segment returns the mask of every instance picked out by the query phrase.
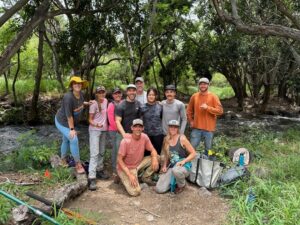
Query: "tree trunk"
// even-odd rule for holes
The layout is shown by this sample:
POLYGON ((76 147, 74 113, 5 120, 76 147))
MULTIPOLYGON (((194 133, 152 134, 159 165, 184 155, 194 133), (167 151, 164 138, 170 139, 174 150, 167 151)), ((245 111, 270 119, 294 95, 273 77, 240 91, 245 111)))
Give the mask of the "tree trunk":
POLYGON ((8 80, 7 75, 6 73, 3 73, 4 78, 5 82, 5 92, 1 97, 0 95, 0 100, 5 99, 3 98, 9 94, 8 80))
POLYGON ((20 48, 27 39, 32 33, 35 28, 42 22, 46 19, 47 12, 49 8, 50 4, 49 0, 44 0, 35 12, 34 16, 32 18, 27 24, 23 26, 22 30, 16 35, 15 39, 11 41, 9 45, 5 49, 0 57, 0 75, 7 68, 9 64, 8 63, 10 60, 20 48))
POLYGON ((51 41, 48 37, 45 32, 45 39, 48 44, 48 45, 51 49, 53 54, 52 60, 53 66, 53 68, 55 72, 56 78, 60 85, 63 92, 67 91, 66 90, 66 87, 64 86, 62 78, 62 73, 59 64, 59 59, 58 54, 54 43, 53 45, 51 41))
POLYGON ((266 110, 270 97, 271 89, 271 85, 269 84, 264 84, 264 90, 265 88, 264 92, 263 101, 260 107, 260 110, 258 110, 262 113, 264 113, 266 110))
POLYGON ((13 94, 14 98, 14 104, 17 105, 18 105, 18 101, 16 93, 15 86, 17 79, 20 69, 20 48, 17 53, 17 69, 13 80, 12 87, 13 94))
POLYGON ((154 65, 152 65, 153 75, 156 87, 158 91, 158 99, 161 99, 161 94, 160 87, 158 83, 156 74, 154 65))
POLYGON ((40 90, 40 86, 42 75, 43 65, 44 61, 43 54, 43 48, 45 29, 45 25, 43 21, 42 23, 40 23, 38 31, 39 35, 38 54, 38 65, 35 78, 35 84, 33 93, 31 109, 30 122, 34 124, 36 124, 38 121, 38 102, 40 90))

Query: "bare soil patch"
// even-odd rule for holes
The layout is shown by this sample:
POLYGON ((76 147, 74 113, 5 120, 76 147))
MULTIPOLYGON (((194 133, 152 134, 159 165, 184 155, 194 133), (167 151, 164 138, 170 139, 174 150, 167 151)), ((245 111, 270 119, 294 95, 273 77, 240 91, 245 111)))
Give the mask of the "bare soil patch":
POLYGON ((163 225, 174 224, 197 225, 201 224, 210 225, 224 224, 229 208, 227 201, 219 197, 217 191, 213 191, 209 196, 200 191, 199 187, 189 183, 183 193, 176 195, 171 195, 170 193, 162 194, 156 194, 152 187, 148 187, 142 190, 142 194, 137 197, 130 197, 126 191, 122 184, 115 184, 112 180, 102 181, 97 180, 97 185, 98 189, 95 192, 87 191, 65 206, 71 209, 80 211, 80 213, 92 216, 96 220, 98 224, 109 225, 118 225, 125 224, 146 225, 150 224, 163 225))

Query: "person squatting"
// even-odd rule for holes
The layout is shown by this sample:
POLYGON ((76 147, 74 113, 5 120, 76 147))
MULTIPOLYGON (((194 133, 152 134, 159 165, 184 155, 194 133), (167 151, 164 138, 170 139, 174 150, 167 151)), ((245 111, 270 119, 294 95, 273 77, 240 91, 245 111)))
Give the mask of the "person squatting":
POLYGON ((79 118, 85 107, 89 107, 89 142, 90 156, 88 174, 88 188, 92 191, 97 190, 97 179, 109 179, 110 175, 104 165, 105 147, 108 138, 112 146, 111 155, 112 178, 115 183, 122 183, 130 196, 138 196, 141 192, 141 183, 145 183, 150 186, 155 186, 154 190, 158 193, 164 193, 170 191, 174 194, 178 194, 185 190, 187 177, 191 168, 191 162, 196 156, 196 149, 204 139, 204 150, 203 154, 207 156, 209 151, 212 147, 213 136, 216 126, 217 116, 224 114, 219 98, 208 90, 211 81, 204 77, 199 79, 198 86, 199 91, 193 94, 187 106, 176 98, 177 91, 175 86, 171 84, 166 86, 164 90, 165 100, 158 102, 158 90, 152 87, 144 91, 144 81, 143 77, 137 77, 134 84, 128 84, 125 91, 126 97, 122 100, 122 90, 116 86, 111 92, 112 98, 110 102, 106 97, 107 91, 105 87, 101 85, 94 90, 95 99, 88 102, 84 100, 82 90, 88 87, 88 82, 77 76, 72 76, 69 83, 69 91, 64 95, 61 106, 55 116, 55 125, 62 135, 61 154, 62 165, 67 166, 67 154, 69 149, 75 162, 76 173, 84 174, 85 170, 80 161, 80 157, 77 128, 79 118), (187 123, 191 129, 190 140, 184 135, 187 123))

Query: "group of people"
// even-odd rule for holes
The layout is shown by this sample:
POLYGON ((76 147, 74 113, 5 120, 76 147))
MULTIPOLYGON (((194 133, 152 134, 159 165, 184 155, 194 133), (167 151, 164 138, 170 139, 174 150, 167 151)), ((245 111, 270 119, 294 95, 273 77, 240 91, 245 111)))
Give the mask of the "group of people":
POLYGON ((63 165, 67 163, 66 159, 69 148, 76 163, 76 173, 85 173, 84 169, 81 165, 76 127, 80 115, 85 107, 89 107, 89 135, 90 157, 88 176, 90 190, 97 190, 96 179, 108 179, 109 175, 104 169, 104 160, 106 140, 110 139, 112 145, 111 158, 114 182, 121 181, 129 194, 134 197, 141 193, 140 181, 154 186, 157 193, 164 193, 170 190, 174 193, 181 193, 186 185, 186 179, 191 168, 191 162, 196 156, 195 150, 203 138, 205 149, 204 154, 208 156, 208 151, 212 146, 213 133, 215 129, 217 116, 223 114, 223 109, 219 99, 216 95, 208 91, 210 81, 206 78, 201 78, 198 83, 200 90, 191 97, 186 110, 185 104, 176 98, 176 86, 167 84, 164 91, 166 100, 159 102, 157 89, 152 87, 145 91, 143 77, 137 77, 134 84, 129 84, 126 89, 126 97, 122 100, 122 90, 117 87, 112 90, 113 101, 109 103, 106 97, 106 90, 104 86, 98 86, 95 91, 95 100, 85 102, 81 91, 88 86, 88 82, 74 75, 69 82, 70 91, 64 95, 61 106, 55 117, 55 125, 62 134, 61 156, 63 165), (190 142, 184 134, 188 122, 192 129, 190 142), (157 182, 153 182, 153 173, 159 170, 159 178, 157 182))

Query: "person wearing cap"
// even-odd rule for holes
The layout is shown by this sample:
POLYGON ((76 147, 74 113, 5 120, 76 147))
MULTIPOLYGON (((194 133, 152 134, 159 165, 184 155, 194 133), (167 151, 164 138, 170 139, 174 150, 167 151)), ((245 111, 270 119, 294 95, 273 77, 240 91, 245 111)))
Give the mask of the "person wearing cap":
POLYGON ((166 100, 162 101, 163 108, 162 123, 164 135, 167 135, 168 131, 168 122, 171 120, 178 120, 180 124, 180 133, 184 135, 185 127, 186 129, 187 119, 186 112, 184 103, 176 99, 175 100, 176 94, 176 89, 174 85, 167 85, 165 88, 165 92, 166 100))
POLYGON ((107 110, 108 100, 105 98, 106 94, 106 90, 104 86, 98 86, 95 91, 95 99, 94 103, 90 105, 89 112, 89 141, 90 151, 89 174, 88 176, 89 180, 89 190, 96 190, 96 177, 100 179, 107 179, 109 178, 108 174, 104 170, 104 160, 106 139, 107 123, 107 110))
POLYGON ((142 77, 138 77, 135 79, 135 83, 137 90, 136 99, 142 104, 148 103, 147 102, 147 94, 145 90, 144 92, 144 79, 142 77))
POLYGON ((120 88, 118 87, 117 87, 113 89, 112 93, 113 101, 108 104, 107 114, 108 120, 108 131, 110 138, 112 146, 111 156, 113 175, 114 179, 116 178, 117 174, 116 167, 117 157, 119 146, 119 142, 121 142, 117 140, 117 128, 115 118, 115 110, 116 106, 120 104, 122 100, 122 92, 120 88))
POLYGON ((207 78, 203 77, 198 82, 199 87, 199 91, 191 96, 187 109, 187 114, 188 120, 192 129, 190 140, 195 150, 200 143, 202 138, 204 138, 204 142, 205 148, 204 154, 208 156, 208 150, 210 150, 212 146, 213 134, 215 130, 216 125, 217 117, 223 114, 223 108, 219 99, 216 95, 208 91, 208 88, 210 83, 207 78))
POLYGON ((79 118, 82 112, 83 112, 84 106, 88 106, 90 103, 84 101, 84 96, 81 90, 86 88, 88 86, 88 82, 86 80, 82 80, 80 76, 72 76, 69 82, 69 87, 70 91, 65 94, 62 100, 61 106, 58 110, 55 117, 55 124, 57 128, 63 135, 61 149, 61 153, 62 163, 67 167, 67 152, 69 148, 74 159, 76 163, 76 169, 77 173, 85 173, 84 169, 81 164, 80 160, 79 147, 77 133, 75 129, 75 125, 77 125, 79 121, 79 118))
POLYGON ((191 144, 188 140, 185 135, 181 134, 179 130, 180 123, 176 120, 170 120, 168 123, 168 133, 164 140, 163 150, 165 157, 161 171, 162 172, 156 185, 155 190, 158 193, 166 193, 170 188, 172 193, 178 194, 183 191, 186 185, 186 181, 185 179, 189 174, 191 167, 191 161, 195 158, 196 154, 195 150, 191 144))
POLYGON ((136 86, 133 84, 129 84, 126 89, 126 95, 127 93, 126 99, 116 106, 115 113, 115 119, 117 128, 120 135, 118 138, 120 140, 125 137, 126 133, 131 133, 131 129, 132 121, 137 118, 140 118, 140 110, 141 104, 140 102, 136 100, 136 86))
MULTIPOLYGON (((144 122, 144 131, 148 136, 150 138, 151 142, 158 153, 160 155, 164 137, 162 126, 162 112, 163 112, 161 104, 157 102, 158 92, 156 88, 151 87, 147 91, 147 103, 142 105, 141 108, 141 112, 142 118, 144 122)), ((148 151, 144 153, 146 155, 150 154, 148 151)))
POLYGON ((141 178, 142 182, 152 185, 151 175, 159 168, 159 159, 156 151, 147 135, 143 133, 143 121, 140 119, 133 119, 131 127, 132 133, 128 135, 121 141, 118 155, 118 163, 117 168, 118 174, 129 195, 134 196, 138 196, 141 192, 141 188, 139 184, 138 178, 138 174, 142 174, 141 178), (145 150, 151 152, 151 156, 144 157, 145 150))

